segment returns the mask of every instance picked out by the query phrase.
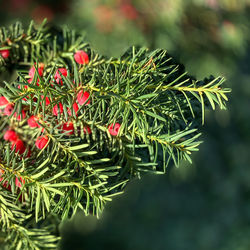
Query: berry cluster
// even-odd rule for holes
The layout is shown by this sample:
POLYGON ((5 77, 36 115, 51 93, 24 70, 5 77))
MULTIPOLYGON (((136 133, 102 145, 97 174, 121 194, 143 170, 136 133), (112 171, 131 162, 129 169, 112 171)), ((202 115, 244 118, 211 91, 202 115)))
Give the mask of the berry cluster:
MULTIPOLYGON (((27 118, 27 123, 30 128, 34 129, 40 128, 43 134, 37 138, 35 142, 35 146, 40 150, 47 147, 49 143, 49 137, 46 133, 45 129, 41 125, 45 123, 41 114, 35 115, 28 115, 24 108, 18 116, 16 112, 12 116, 18 121, 23 121, 27 118)), ((4 132, 4 140, 11 142, 11 150, 15 150, 16 153, 22 154, 27 150, 27 157, 30 157, 31 153, 30 149, 26 147, 25 143, 16 132, 13 126, 4 132)), ((44 73, 44 69, 45 65, 42 63, 40 63, 31 67, 29 71, 29 79, 27 80, 28 84, 35 84, 39 87, 39 82, 44 73)), ((81 90, 77 93, 76 100, 72 106, 74 112, 76 117, 78 114, 79 106, 85 105, 89 105, 91 101, 90 98, 90 93, 87 91, 81 90)), ((0 108, 2 109, 1 114, 7 116, 11 116, 15 108, 14 103, 9 102, 7 98, 1 95, 0 100, 0 108)), ((89 58, 87 53, 81 50, 74 53, 74 58, 77 63, 83 65, 89 63, 89 58)), ((66 77, 68 76, 68 72, 66 68, 58 68, 55 73, 54 76, 55 83, 59 85, 63 85, 63 81, 62 76, 66 77)), ((67 135, 71 135, 74 134, 74 125, 72 121, 67 121, 62 124, 59 128, 67 135)), ((108 126, 108 132, 113 136, 117 136, 120 128, 120 123, 116 123, 108 126)), ((54 116, 58 116, 59 114, 63 114, 63 107, 62 103, 58 103, 52 107, 52 112, 54 116)), ((3 58, 8 58, 9 54, 9 50, 0 50, 0 54, 1 54, 3 58)), ((88 124, 83 128, 83 132, 85 133, 91 134, 92 132, 88 124)), ((51 101, 47 96, 44 102, 46 106, 50 105, 51 101)), ((68 108, 67 112, 69 116, 73 115, 71 110, 68 108)), ((26 102, 29 97, 27 97, 22 99, 26 102)), ((28 85, 24 85, 24 89, 28 89, 28 85)), ((33 101, 37 102, 37 99, 33 97, 33 101)), ((21 89, 20 84, 17 88, 21 89)), ((42 100, 45 96, 41 96, 42 100)))

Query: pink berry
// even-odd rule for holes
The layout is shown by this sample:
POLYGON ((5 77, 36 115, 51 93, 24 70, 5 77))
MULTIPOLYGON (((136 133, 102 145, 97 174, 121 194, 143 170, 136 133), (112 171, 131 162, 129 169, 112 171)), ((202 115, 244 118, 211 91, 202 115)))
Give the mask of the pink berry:
MULTIPOLYGON (((77 112, 79 109, 78 104, 76 103, 73 104, 73 109, 77 117, 77 112)), ((68 113, 71 117, 72 116, 71 109, 68 108, 68 113)))
POLYGON ((35 143, 35 144, 38 149, 42 149, 46 146, 47 147, 46 145, 49 145, 47 144, 49 140, 47 136, 41 136, 39 137, 38 137, 35 143))
POLYGON ((10 102, 3 96, 1 96, 0 99, 0 106, 3 106, 8 104, 10 102))
POLYGON ((82 50, 77 51, 74 55, 74 58, 77 63, 80 64, 88 64, 89 62, 89 58, 87 53, 82 50))
POLYGON ((18 152, 19 154, 23 154, 25 151, 25 146, 22 140, 20 139, 18 139, 12 143, 11 150, 13 150, 16 145, 16 148, 15 152, 17 153, 18 152))
POLYGON ((72 122, 68 122, 63 124, 62 129, 65 131, 63 132, 70 131, 66 134, 69 135, 70 135, 74 133, 74 127, 72 122))
POLYGON ((9 57, 10 51, 8 50, 0 50, 0 53, 2 57, 6 59, 7 58, 9 57))
POLYGON ((4 135, 4 140, 13 142, 17 140, 18 138, 18 136, 14 130, 7 130, 4 135))
POLYGON ((89 92, 85 91, 84 93, 82 89, 78 94, 77 96, 77 100, 80 105, 86 104, 85 105, 91 104, 90 103, 90 99, 89 101, 88 99, 90 95, 89 92), (86 103, 87 99, 88 101, 87 103, 86 103))
POLYGON ((68 73, 66 68, 59 68, 56 72, 54 77, 58 85, 60 82, 62 86, 63 84, 63 83, 61 79, 62 79, 62 78, 59 72, 60 71, 62 75, 66 77, 68 73))
POLYGON ((14 105, 9 103, 10 104, 7 104, 4 110, 4 115, 10 116, 12 114, 14 107, 14 105))
POLYGON ((113 122, 108 128, 109 133, 113 136, 117 136, 121 125, 118 123, 113 124, 113 122))
MULTIPOLYGON (((53 114, 57 116, 58 114, 58 105, 55 105, 53 108, 53 114)), ((63 107, 62 103, 59 103, 59 107, 61 115, 63 112, 63 107)))

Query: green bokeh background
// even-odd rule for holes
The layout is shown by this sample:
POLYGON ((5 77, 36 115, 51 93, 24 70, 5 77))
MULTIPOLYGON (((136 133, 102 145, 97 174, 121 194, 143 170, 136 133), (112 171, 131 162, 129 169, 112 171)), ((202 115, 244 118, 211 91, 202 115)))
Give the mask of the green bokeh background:
POLYGON ((199 152, 193 155, 193 165, 183 163, 179 169, 170 168, 166 176, 148 176, 145 180, 134 182, 123 195, 108 205, 102 219, 86 218, 80 214, 71 221, 60 226, 63 237, 61 249, 74 249, 69 247, 74 245, 75 249, 195 249, 246 250, 250 249, 250 72, 250 0, 242 0, 114 0, 106 1, 96 0, 52 1, 10 0, 1 2, 0 17, 1 27, 17 20, 27 23, 32 17, 38 22, 46 16, 53 25, 68 25, 86 36, 92 47, 101 53, 110 56, 120 56, 130 45, 142 45, 151 48, 163 48, 185 65, 188 72, 199 79, 210 75, 227 77, 226 86, 232 88, 232 92, 229 96, 228 110, 207 111, 205 124, 203 128, 203 142, 199 152))

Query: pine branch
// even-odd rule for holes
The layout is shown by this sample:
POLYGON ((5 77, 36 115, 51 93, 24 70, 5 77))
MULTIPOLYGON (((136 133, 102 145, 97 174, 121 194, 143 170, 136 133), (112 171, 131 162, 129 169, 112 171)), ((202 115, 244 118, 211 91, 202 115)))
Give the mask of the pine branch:
POLYGON ((191 76, 163 50, 150 51, 146 48, 131 47, 121 58, 107 58, 100 55, 90 48, 85 39, 66 27, 59 29, 53 29, 44 23, 37 29, 32 22, 26 30, 18 23, 8 28, 0 28, 1 50, 9 50, 9 57, 0 61, 0 72, 9 70, 17 75, 14 81, 5 80, 0 86, 0 129, 1 145, 0 156, 1 182, 2 186, 7 185, 0 197, 1 221, 9 246, 32 249, 45 248, 46 240, 53 249, 58 239, 52 229, 48 229, 44 226, 39 227, 40 223, 48 221, 49 216, 53 214, 61 221, 73 216, 80 209, 86 214, 100 215, 106 203, 116 195, 121 194, 128 181, 136 177, 140 178, 146 172, 157 174, 165 173, 168 167, 173 164, 178 167, 182 159, 191 162, 191 153, 198 150, 201 123, 204 123, 205 108, 210 107, 224 109, 229 89, 223 87, 224 78, 218 77, 198 81, 191 76))

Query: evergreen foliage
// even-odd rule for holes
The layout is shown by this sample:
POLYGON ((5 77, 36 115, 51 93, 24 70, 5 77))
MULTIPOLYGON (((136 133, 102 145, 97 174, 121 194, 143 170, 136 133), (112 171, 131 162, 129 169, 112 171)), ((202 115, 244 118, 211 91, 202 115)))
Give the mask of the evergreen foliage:
POLYGON ((57 225, 62 221, 73 216, 77 210, 82 210, 85 215, 92 214, 98 217, 102 211, 106 202, 111 200, 113 196, 120 194, 128 181, 145 173, 165 173, 170 165, 178 166, 181 160, 191 161, 190 153, 197 150, 200 143, 200 127, 205 121, 205 107, 225 109, 226 94, 231 90, 222 87, 224 79, 211 77, 202 81, 194 79, 186 73, 183 66, 176 63, 165 50, 158 49, 150 52, 147 48, 131 47, 125 54, 118 58, 107 58, 98 54, 73 30, 66 27, 59 29, 51 27, 45 22, 37 28, 32 22, 26 31, 19 22, 7 29, 1 27, 0 34, 1 50, 9 50, 9 57, 1 56, 0 71, 5 79, 1 82, 0 95, 8 101, 1 104, 0 123, 0 167, 1 171, 0 200, 0 222, 5 246, 9 249, 55 249, 58 239, 57 225), (78 51, 84 51, 89 57, 89 63, 78 63, 75 56, 78 51), (21 146, 15 141, 10 144, 11 139, 6 140, 6 134, 8 130, 15 131, 21 146), (37 118, 32 124, 30 119, 33 115, 37 118), (6 110, 7 105, 11 105, 11 110, 6 110))

